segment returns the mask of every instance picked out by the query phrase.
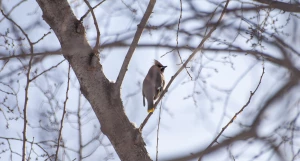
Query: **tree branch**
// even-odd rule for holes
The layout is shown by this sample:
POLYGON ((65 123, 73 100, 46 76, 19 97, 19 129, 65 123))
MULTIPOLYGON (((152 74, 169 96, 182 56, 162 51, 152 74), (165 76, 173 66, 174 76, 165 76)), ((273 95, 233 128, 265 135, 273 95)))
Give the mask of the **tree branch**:
POLYGON ((282 10, 288 12, 293 12, 297 13, 300 12, 300 8, 299 4, 291 4, 283 2, 276 1, 272 0, 254 0, 261 3, 266 4, 270 6, 270 8, 274 8, 282 10))
MULTIPOLYGON (((51 26, 61 45, 63 55, 70 64, 79 82, 81 92, 91 105, 101 125, 101 130, 108 138, 119 156, 120 160, 140 160, 149 161, 151 160, 144 145, 140 144, 135 144, 135 138, 137 129, 135 127, 129 120, 125 113, 121 98, 120 89, 116 84, 109 81, 104 75, 101 64, 99 62, 95 64, 95 70, 89 70, 89 59, 90 54, 93 50, 89 44, 86 38, 85 32, 78 32, 78 20, 73 13, 67 0, 37 0, 37 1, 43 13, 43 19, 51 26)), ((86 29, 81 24, 80 31, 84 31, 86 29)))
POLYGON ((63 60, 56 65, 51 67, 48 69, 42 72, 34 77, 30 79, 30 82, 34 80, 45 73, 53 69, 54 68, 58 67, 59 65, 65 61, 65 59, 63 60))
POLYGON ((137 30, 135 34, 134 38, 126 55, 123 63, 118 76, 116 82, 117 87, 121 87, 122 83, 126 73, 129 63, 134 52, 138 44, 140 38, 148 20, 153 10, 154 6, 156 2, 156 0, 149 0, 149 3, 145 13, 140 23, 140 24, 137 25, 137 30))
MULTIPOLYGON (((37 56, 41 56, 56 55, 60 55, 61 53, 61 51, 59 50, 55 50, 57 51, 52 51, 39 53, 35 53, 31 55, 32 54, 25 54, 13 55, 5 57, 1 57, 0 60, 7 60, 13 58, 25 58, 33 55, 33 57, 37 56)), ((8 54, 4 54, 0 53, 0 55, 6 55, 8 54)))
POLYGON ((257 127, 261 121, 263 116, 265 112, 270 106, 273 103, 285 94, 289 92, 292 88, 293 87, 299 82, 297 81, 296 81, 292 79, 286 83, 282 88, 281 86, 281 89, 276 92, 273 96, 268 99, 261 109, 259 113, 254 120, 251 126, 252 127, 257 127))
MULTIPOLYGON (((96 43, 93 49, 94 54, 97 53, 98 50, 100 45, 100 32, 97 21, 96 17, 94 13, 93 9, 90 4, 87 0, 84 0, 84 1, 89 8, 90 12, 91 11, 94 23, 97 33, 96 43)), ((99 4, 103 2, 105 1, 100 2, 99 4)))
POLYGON ((67 84, 66 95, 64 103, 63 112, 60 125, 59 134, 58 133, 57 147, 55 155, 55 161, 57 161, 58 157, 58 153, 60 145, 60 141, 62 137, 62 132, 64 120, 66 112, 66 107, 68 99, 69 88, 70 84, 70 69, 71 67, 69 63, 68 72, 68 79, 67 84))
MULTIPOLYGON (((84 21, 83 20, 88 14, 91 10, 89 9, 80 19, 80 21, 84 21)), ((100 2, 92 8, 92 10, 96 8, 104 2, 107 0, 104 0, 100 2)))
MULTIPOLYGON (((168 89, 172 83, 179 74, 187 65, 190 61, 197 53, 197 52, 201 50, 203 45, 205 42, 211 35, 216 29, 219 24, 220 24, 221 20, 224 15, 230 0, 227 0, 222 12, 216 24, 215 25, 202 40, 198 46, 192 53, 185 62, 171 78, 171 79, 165 88, 162 92, 162 93, 156 102, 155 101, 154 108, 156 108, 156 107, 162 98, 168 90, 168 89)), ((144 126, 152 114, 150 112, 143 122, 140 127, 140 130, 142 130, 143 124, 144 126)))
POLYGON ((256 137, 256 134, 254 130, 252 128, 251 130, 242 132, 225 140, 218 144, 212 147, 207 150, 200 150, 200 151, 187 156, 177 157, 172 158, 174 159, 165 159, 163 160, 176 161, 185 161, 194 159, 206 154, 211 154, 209 153, 215 152, 223 147, 233 143, 240 140, 246 140, 250 138, 256 137))
MULTIPOLYGON (((228 123, 224 126, 220 132, 215 138, 207 147, 204 151, 204 153, 202 154, 205 154, 205 150, 206 151, 210 148, 211 148, 213 144, 217 142, 218 139, 223 133, 232 122, 233 124, 233 122, 242 111, 248 106, 251 101, 252 98, 256 92, 261 83, 264 73, 264 69, 265 69, 263 66, 263 70, 258 84, 253 93, 251 90, 250 95, 250 96, 246 104, 234 115, 228 123)), ((201 161, 202 157, 204 156, 202 155, 201 155, 198 160, 199 161, 201 161)))
POLYGON ((28 70, 26 74, 26 79, 25 96, 24 105, 23 114, 24 118, 23 127, 22 137, 23 136, 22 154, 22 160, 25 161, 26 161, 26 144, 27 138, 26 134, 27 130, 27 122, 28 122, 27 118, 28 96, 29 90, 30 78, 30 74, 32 66, 33 54, 33 45, 34 45, 29 38, 26 32, 13 20, 6 15, 2 9, 1 11, 3 16, 15 25, 22 33, 26 38, 30 46, 30 54, 31 56, 28 65, 28 70))

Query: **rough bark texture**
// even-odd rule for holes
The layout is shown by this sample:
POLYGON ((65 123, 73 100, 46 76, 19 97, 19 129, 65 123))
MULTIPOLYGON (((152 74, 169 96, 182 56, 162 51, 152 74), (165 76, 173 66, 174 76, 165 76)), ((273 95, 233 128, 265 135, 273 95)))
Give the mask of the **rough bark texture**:
POLYGON ((142 145, 136 145, 135 142, 138 131, 128 119, 124 112, 120 94, 120 88, 108 80, 103 73, 101 64, 97 63, 96 62, 94 70, 89 70, 89 56, 92 50, 86 39, 84 29, 73 13, 67 1, 65 0, 37 0, 37 1, 43 12, 43 19, 48 23, 55 33, 61 45, 63 56, 68 60, 80 83, 82 93, 90 103, 97 117, 101 124, 101 131, 108 137, 120 158, 121 160, 128 161, 136 161, 151 160, 147 153, 146 148, 142 145))

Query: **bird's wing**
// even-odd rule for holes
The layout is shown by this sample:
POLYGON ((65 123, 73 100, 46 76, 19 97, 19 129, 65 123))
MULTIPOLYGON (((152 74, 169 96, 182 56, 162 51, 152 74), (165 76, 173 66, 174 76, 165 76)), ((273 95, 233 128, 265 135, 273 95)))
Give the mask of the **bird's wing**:
POLYGON ((155 94, 154 99, 157 99, 159 97, 160 93, 161 92, 163 87, 162 84, 163 80, 161 74, 159 73, 156 74, 155 87, 155 94))

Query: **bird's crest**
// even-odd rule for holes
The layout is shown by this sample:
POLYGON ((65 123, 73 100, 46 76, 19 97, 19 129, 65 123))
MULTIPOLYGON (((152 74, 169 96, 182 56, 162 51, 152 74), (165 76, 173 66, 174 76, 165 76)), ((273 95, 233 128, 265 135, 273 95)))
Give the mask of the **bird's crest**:
POLYGON ((155 65, 159 67, 163 67, 163 65, 158 61, 154 59, 154 65, 155 65))

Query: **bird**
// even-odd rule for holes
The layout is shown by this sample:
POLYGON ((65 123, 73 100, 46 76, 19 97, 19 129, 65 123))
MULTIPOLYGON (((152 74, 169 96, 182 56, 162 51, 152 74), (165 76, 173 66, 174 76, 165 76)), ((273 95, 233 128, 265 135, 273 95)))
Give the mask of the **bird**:
POLYGON ((154 59, 154 64, 149 70, 143 82, 142 94, 143 96, 143 104, 145 107, 145 98, 147 99, 148 107, 148 113, 150 113, 154 111, 154 106, 153 108, 154 100, 156 100, 160 95, 165 85, 164 72, 164 71, 167 66, 162 65, 159 61, 155 60, 154 59))

